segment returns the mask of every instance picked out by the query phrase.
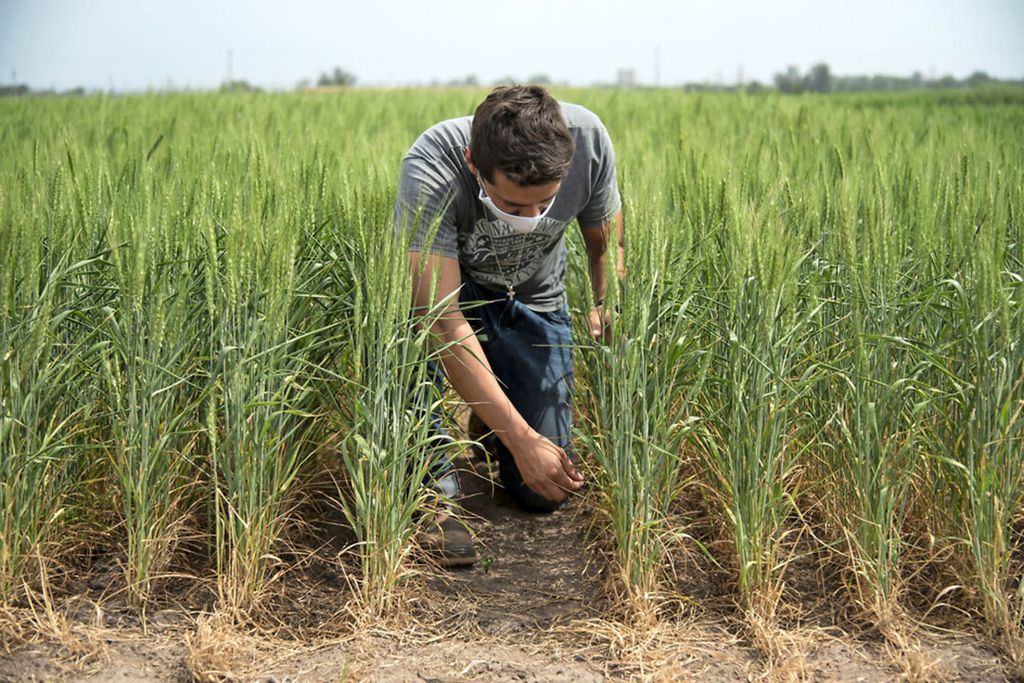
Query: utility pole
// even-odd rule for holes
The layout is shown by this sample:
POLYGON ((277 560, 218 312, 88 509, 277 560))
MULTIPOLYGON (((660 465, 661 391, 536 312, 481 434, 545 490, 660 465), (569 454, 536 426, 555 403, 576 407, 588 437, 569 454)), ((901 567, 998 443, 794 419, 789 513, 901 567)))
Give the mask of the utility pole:
POLYGON ((656 46, 654 49, 654 87, 660 87, 660 46, 656 46))
POLYGON ((228 49, 227 54, 227 76, 226 83, 230 85, 233 81, 233 50, 228 49))

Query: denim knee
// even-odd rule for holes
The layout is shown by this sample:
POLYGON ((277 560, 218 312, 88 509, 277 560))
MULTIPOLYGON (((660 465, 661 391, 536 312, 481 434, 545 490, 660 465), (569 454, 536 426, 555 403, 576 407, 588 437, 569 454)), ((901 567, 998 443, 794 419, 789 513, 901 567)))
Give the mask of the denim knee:
POLYGON ((544 514, 551 513, 559 509, 563 506, 565 501, 553 501, 538 494, 523 483, 521 486, 514 489, 513 497, 520 508, 527 512, 537 514, 544 514))

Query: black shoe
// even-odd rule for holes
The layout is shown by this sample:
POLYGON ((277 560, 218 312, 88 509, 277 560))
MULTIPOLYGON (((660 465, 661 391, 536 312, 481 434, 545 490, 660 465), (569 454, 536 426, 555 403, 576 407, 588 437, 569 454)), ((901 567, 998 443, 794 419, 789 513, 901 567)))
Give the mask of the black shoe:
POLYGON ((466 524, 451 514, 450 506, 442 505, 425 521, 424 526, 419 535, 420 546, 434 562, 443 567, 469 567, 477 561, 477 554, 472 536, 466 524))

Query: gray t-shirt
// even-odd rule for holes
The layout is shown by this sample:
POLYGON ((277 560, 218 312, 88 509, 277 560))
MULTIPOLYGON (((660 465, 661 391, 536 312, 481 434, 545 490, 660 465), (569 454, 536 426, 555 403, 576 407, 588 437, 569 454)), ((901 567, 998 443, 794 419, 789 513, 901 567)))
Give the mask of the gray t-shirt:
POLYGON ((583 227, 602 225, 612 220, 621 205, 616 176, 612 144, 600 119, 582 106, 562 103, 562 112, 576 145, 571 167, 548 213, 532 233, 514 234, 503 225, 496 229, 478 198, 479 185, 464 161, 464 149, 469 143, 472 116, 438 122, 419 137, 403 159, 394 211, 395 230, 413 230, 411 249, 458 259, 463 273, 479 285, 504 295, 508 286, 514 287, 516 298, 537 311, 556 311, 565 305, 566 249, 564 239, 566 227, 575 217, 583 227))

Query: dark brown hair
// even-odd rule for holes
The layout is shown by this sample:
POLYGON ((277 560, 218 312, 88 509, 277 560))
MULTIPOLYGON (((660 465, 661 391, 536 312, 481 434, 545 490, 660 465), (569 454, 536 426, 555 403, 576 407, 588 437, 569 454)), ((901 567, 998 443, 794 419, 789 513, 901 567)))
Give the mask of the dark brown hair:
POLYGON ((501 170, 514 184, 522 186, 534 186, 560 181, 567 175, 572 161, 574 144, 558 103, 545 89, 539 86, 496 87, 477 108, 472 122, 470 148, 472 160, 487 181, 494 182, 494 171, 501 170))

